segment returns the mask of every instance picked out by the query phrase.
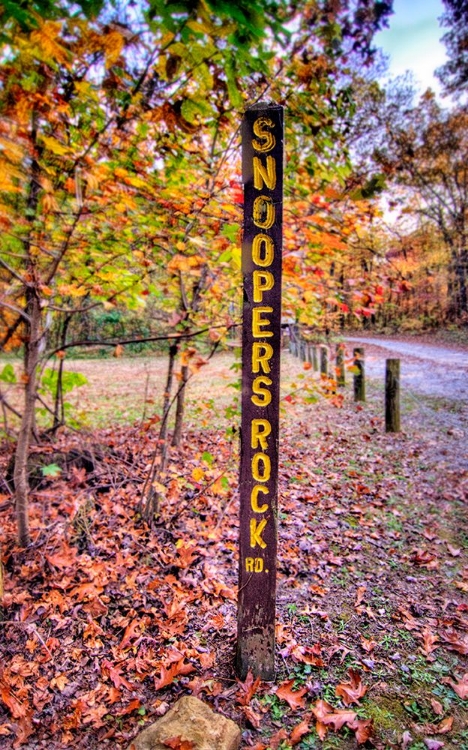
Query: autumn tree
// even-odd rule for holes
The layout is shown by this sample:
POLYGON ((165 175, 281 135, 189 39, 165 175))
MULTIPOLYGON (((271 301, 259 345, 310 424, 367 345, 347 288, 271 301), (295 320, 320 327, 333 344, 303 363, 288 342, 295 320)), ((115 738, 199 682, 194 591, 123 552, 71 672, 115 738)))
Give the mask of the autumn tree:
POLYGON ((436 226, 449 254, 449 279, 450 317, 465 320, 468 312, 468 261, 466 217, 467 213, 468 180, 467 163, 468 154, 467 125, 467 112, 462 108, 444 111, 429 91, 422 98, 418 106, 402 111, 390 102, 383 110, 382 126, 385 130, 387 141, 375 151, 375 157, 387 177, 406 187, 413 198, 416 213, 425 217, 436 226))
MULTIPOLYGON (((331 9, 328 4, 248 3, 242 0, 234 6, 213 0, 210 4, 150 2, 142 6, 93 2, 52 4, 43 0, 16 7, 9 3, 4 11, 5 33, 0 72, 2 89, 1 175, 3 192, 1 207, 1 347, 24 346, 24 404, 15 462, 15 486, 21 544, 28 544, 27 505, 28 501, 27 456, 33 428, 39 363, 51 354, 50 330, 60 331, 59 343, 65 345, 69 321, 97 306, 142 305, 150 295, 165 304, 164 289, 176 302, 172 303, 181 334, 200 316, 208 314, 209 304, 201 305, 201 294, 217 288, 219 298, 224 297, 222 285, 215 278, 215 262, 230 264, 224 246, 234 235, 218 235, 230 184, 226 176, 237 127, 235 115, 246 101, 269 95, 290 105, 294 132, 315 134, 316 151, 332 157, 334 111, 347 109, 351 95, 345 86, 333 86, 333 76, 349 55, 370 56, 372 34, 383 23, 391 5, 360 0, 331 9), (214 199, 219 199, 218 208, 210 214, 214 199)), ((312 170, 320 170, 320 159, 309 149, 308 157, 312 170)))
POLYGON ((440 20, 443 27, 447 29, 442 39, 445 45, 448 59, 446 63, 438 69, 437 75, 447 93, 458 97, 466 92, 468 87, 468 0, 443 0, 444 10, 440 20))
MULTIPOLYGON (((2 347, 24 344, 24 407, 17 445, 14 477, 21 544, 29 543, 27 512, 28 494, 27 457, 33 425, 39 361, 47 346, 49 330, 55 319, 65 320, 98 304, 112 304, 117 298, 132 300, 147 289, 151 274, 168 261, 161 252, 158 256, 160 220, 139 233, 137 220, 159 192, 166 153, 180 150, 173 142, 174 131, 192 134, 201 117, 215 117, 231 106, 230 97, 237 93, 236 68, 263 69, 260 37, 268 15, 259 8, 245 8, 238 22, 223 11, 213 20, 202 8, 200 16, 168 11, 166 3, 154 3, 144 16, 130 4, 117 14, 110 6, 101 17, 88 18, 72 13, 40 18, 32 5, 30 19, 10 17, 1 70, 3 130, 0 155, 3 195, 1 210, 2 234, 1 263, 2 347), (254 59, 249 50, 254 44, 258 55, 254 59)), ((168 210, 160 200, 158 214, 167 218, 168 210)))

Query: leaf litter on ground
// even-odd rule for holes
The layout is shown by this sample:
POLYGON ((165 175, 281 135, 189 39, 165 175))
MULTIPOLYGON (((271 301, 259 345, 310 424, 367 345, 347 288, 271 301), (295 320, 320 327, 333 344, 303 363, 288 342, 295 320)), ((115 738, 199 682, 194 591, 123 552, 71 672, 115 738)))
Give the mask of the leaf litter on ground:
MULTIPOLYGON (((96 431, 90 442, 102 446, 101 480, 93 485, 86 474, 48 476, 32 496, 32 547, 26 551, 17 549, 12 505, 2 502, 2 550, 5 573, 0 674, 0 747, 56 750, 97 746, 125 749, 139 730, 162 715, 179 696, 193 693, 242 725, 244 749, 309 748, 333 735, 342 749, 371 742, 376 748, 463 747, 468 723, 468 573, 466 521, 466 470, 442 469, 434 460, 434 448, 450 451, 450 436, 438 432, 436 423, 409 422, 401 434, 385 435, 377 396, 358 408, 349 397, 306 403, 298 397, 284 402, 281 441, 277 648, 277 683, 261 683, 250 675, 244 683, 237 682, 233 669, 236 628, 237 539, 237 438, 218 430, 190 430, 179 450, 173 450, 164 478, 165 499, 152 531, 143 524, 135 510, 158 430, 150 425, 96 431)), ((62 450, 83 449, 84 436, 63 433, 57 441, 62 450)))

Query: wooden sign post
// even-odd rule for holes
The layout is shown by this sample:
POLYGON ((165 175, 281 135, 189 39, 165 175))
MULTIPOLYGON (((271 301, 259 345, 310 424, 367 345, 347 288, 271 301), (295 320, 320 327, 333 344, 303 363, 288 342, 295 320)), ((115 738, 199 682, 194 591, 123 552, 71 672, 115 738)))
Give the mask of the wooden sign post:
POLYGON ((279 396, 281 325, 282 202, 283 198, 283 107, 276 105, 261 103, 248 109, 244 116, 242 137, 244 197, 244 229, 242 259, 243 281, 242 417, 241 424, 240 491, 240 550, 237 653, 236 666, 239 677, 244 680, 249 670, 263 680, 274 680, 276 581, 279 396))

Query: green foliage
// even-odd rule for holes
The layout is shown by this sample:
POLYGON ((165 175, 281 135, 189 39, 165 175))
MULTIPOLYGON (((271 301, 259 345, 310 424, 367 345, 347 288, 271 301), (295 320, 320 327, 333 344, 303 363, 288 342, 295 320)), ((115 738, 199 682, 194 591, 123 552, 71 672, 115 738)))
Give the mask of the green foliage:
POLYGON ((57 478, 62 472, 61 467, 54 463, 41 467, 42 476, 46 477, 57 478))
POLYGON ((13 366, 8 362, 0 373, 0 381, 7 383, 12 384, 16 383, 17 381, 16 375, 13 366))
MULTIPOLYGON (((71 372, 63 371, 61 375, 60 387, 63 394, 71 392, 74 388, 86 385, 88 382, 87 378, 82 374, 77 372, 71 372)), ((41 390, 46 393, 49 393, 52 397, 56 398, 59 379, 59 373, 56 369, 46 368, 41 379, 41 390)))

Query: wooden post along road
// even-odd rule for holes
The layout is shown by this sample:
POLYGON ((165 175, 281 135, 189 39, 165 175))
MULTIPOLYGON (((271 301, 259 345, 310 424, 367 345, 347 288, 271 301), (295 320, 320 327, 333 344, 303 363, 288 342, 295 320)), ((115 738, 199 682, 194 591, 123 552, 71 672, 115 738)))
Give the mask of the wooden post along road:
POLYGON ((282 204, 283 198, 283 106, 260 103, 248 109, 244 115, 242 131, 242 165, 244 188, 244 228, 242 258, 243 286, 242 401, 240 474, 240 538, 239 561, 238 628, 236 666, 239 677, 244 680, 249 670, 257 677, 266 680, 274 680, 276 579, 279 398, 281 327, 282 204))

